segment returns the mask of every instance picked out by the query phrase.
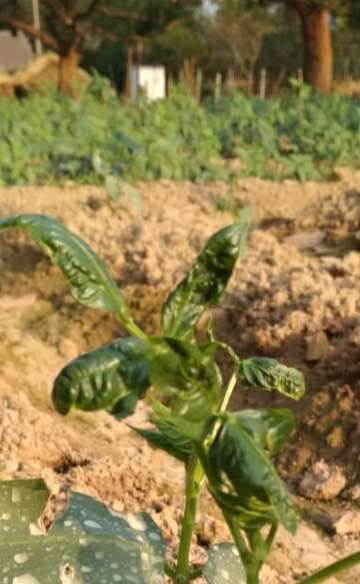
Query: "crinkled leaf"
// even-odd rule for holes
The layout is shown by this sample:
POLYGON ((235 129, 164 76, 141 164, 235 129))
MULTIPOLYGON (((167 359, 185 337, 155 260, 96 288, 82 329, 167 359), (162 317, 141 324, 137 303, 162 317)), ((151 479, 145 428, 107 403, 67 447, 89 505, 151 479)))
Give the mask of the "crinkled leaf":
MULTIPOLYGON (((296 516, 288 493, 277 473, 275 468, 265 451, 242 424, 236 415, 228 414, 224 418, 220 429, 209 450, 208 456, 209 468, 214 481, 213 490, 215 497, 217 492, 231 495, 235 495, 234 503, 255 514, 256 527, 264 514, 264 522, 276 523, 280 522, 292 533, 296 528, 296 516)), ((255 524, 247 523, 246 528, 255 527, 255 524)), ((218 503, 222 501, 217 497, 218 503)))
POLYGON ((240 558, 238 551, 235 545, 228 543, 220 543, 209 548, 208 555, 208 561, 204 568, 202 575, 209 584, 227 584, 231 583, 236 584, 246 584, 247 580, 245 570, 240 558))
POLYGON ((243 410, 233 414, 245 430, 252 436, 256 443, 267 451, 270 456, 274 456, 287 441, 295 425, 295 421, 294 416, 291 410, 283 408, 272 409, 247 410, 243 410))
POLYGON ((128 515, 112 512, 102 504, 87 496, 75 492, 71 493, 68 507, 63 515, 54 517, 54 524, 46 536, 39 526, 38 519, 43 512, 49 494, 43 482, 36 480, 28 481, 5 481, 0 484, 0 533, 0 566, 5 581, 15 584, 96 584, 102 582, 121 582, 124 574, 132 575, 132 581, 141 584, 162 584, 164 580, 164 567, 163 563, 164 545, 160 531, 151 519, 146 514, 128 515))
POLYGON ((64 415, 68 413, 71 407, 87 411, 106 409, 111 413, 120 418, 133 412, 138 399, 143 396, 150 384, 148 362, 147 358, 148 346, 145 341, 131 337, 114 341, 94 351, 82 355, 65 366, 56 378, 53 387, 52 398, 57 411, 64 415))
POLYGON ((186 463, 189 459, 192 452, 192 446, 191 441, 180 433, 171 419, 171 417, 165 419, 155 418, 151 419, 158 431, 132 427, 138 434, 148 442, 151 446, 165 451, 179 460, 186 463))
POLYGON ((240 381, 251 386, 258 387, 270 391, 275 390, 293 399, 298 400, 304 395, 305 389, 305 383, 303 374, 295 368, 288 367, 282 364, 275 359, 269 358, 251 358, 243 360, 239 365, 238 370, 240 381))
POLYGON ((150 377, 152 385, 163 395, 171 397, 171 410, 189 422, 195 423, 203 420, 205 416, 212 413, 217 402, 221 385, 221 378, 219 370, 214 360, 214 348, 210 346, 204 348, 179 339, 165 338, 155 338, 151 340, 153 353, 150 365, 150 377))
POLYGON ((72 293, 76 300, 87 307, 110 310, 117 313, 122 318, 123 322, 129 320, 128 307, 125 299, 117 287, 105 265, 85 242, 57 221, 45 215, 36 215, 24 214, 7 218, 0 221, 0 229, 19 228, 23 230, 37 243, 47 251, 53 261, 62 271, 68 280, 71 288, 72 293))
POLYGON ((190 338, 193 334, 195 325, 203 312, 206 308, 217 303, 221 299, 239 256, 243 251, 248 228, 248 222, 234 224, 224 228, 213 235, 208 241, 204 248, 198 256, 189 273, 169 296, 163 307, 162 314, 162 324, 165 335, 182 338, 190 338))

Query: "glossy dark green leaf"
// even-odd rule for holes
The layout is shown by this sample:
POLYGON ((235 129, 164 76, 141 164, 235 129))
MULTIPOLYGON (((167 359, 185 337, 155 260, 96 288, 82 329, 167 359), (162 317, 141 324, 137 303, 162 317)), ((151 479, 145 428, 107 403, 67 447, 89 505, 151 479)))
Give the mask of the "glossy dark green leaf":
POLYGON ((208 561, 204 568, 202 575, 209 584, 246 584, 247 582, 246 573, 237 549, 235 545, 228 543, 222 543, 211 546, 208 552, 208 561))
MULTIPOLYGON (((208 461, 211 475, 214 479, 213 492, 219 503, 221 502, 221 497, 216 497, 216 493, 230 494, 234 496, 234 502, 241 507, 255 514, 256 527, 263 513, 265 522, 276 523, 282 523, 290 532, 294 532, 296 528, 296 516, 288 493, 266 452, 241 423, 237 416, 229 414, 224 416, 221 427, 209 450, 208 461)), ((253 528, 255 524, 249 523, 243 527, 253 528)))
POLYGON ((265 449, 270 456, 274 456, 287 441, 295 426, 295 419, 291 410, 278 408, 275 409, 243 410, 233 414, 242 426, 253 438, 258 445, 265 449))
POLYGON ((191 441, 180 433, 171 419, 171 415, 164 418, 153 418, 152 420, 158 431, 132 427, 138 434, 148 442, 151 446, 165 451, 179 460, 186 463, 189 459, 193 449, 192 446, 191 441))
POLYGON ((0 221, 0 229, 19 228, 26 232, 34 241, 47 251, 53 261, 62 271, 68 280, 71 288, 72 293, 76 300, 88 307, 113 311, 121 318, 124 323, 130 319, 126 300, 120 292, 105 265, 84 241, 69 230, 59 222, 45 215, 36 215, 24 214, 7 218, 0 221))
POLYGON ((238 371, 239 379, 241 382, 250 386, 257 387, 270 391, 275 390, 293 399, 298 400, 304 395, 305 389, 305 383, 303 374, 295 368, 288 367, 282 364, 275 359, 259 357, 260 358, 251 358, 244 360, 239 364, 238 371))
POLYGON ((231 225, 215 233, 208 241, 205 247, 198 256, 189 273, 169 296, 163 307, 162 314, 162 323, 164 334, 168 336, 183 338, 190 338, 193 334, 195 325, 203 312, 206 308, 217 303, 221 299, 239 256, 243 252, 249 224, 246 222, 231 225))
POLYGON ((197 423, 213 412, 218 400, 221 384, 221 378, 219 370, 214 360, 214 350, 212 346, 205 348, 178 339, 166 338, 155 338, 151 340, 153 352, 150 367, 150 378, 153 386, 163 395, 171 398, 171 408, 172 412, 182 417, 189 422, 197 423))
POLYGON ((96 500, 80 493, 70 492, 67 508, 58 514, 56 503, 64 507, 62 498, 58 502, 54 493, 47 506, 49 493, 42 481, 37 480, 0 481, 0 549, 1 583, 8 584, 96 584, 128 581, 137 584, 163 584, 165 578, 163 557, 165 545, 159 529, 147 514, 122 514, 112 511, 96 500), (46 518, 50 519, 51 529, 46 533, 42 527, 46 518), (124 574, 130 575, 129 579, 124 580, 124 574))
POLYGON ((57 410, 64 415, 68 413, 71 407, 87 411, 106 409, 120 418, 132 412, 137 401, 145 392, 150 385, 147 355, 148 351, 147 343, 136 338, 129 337, 117 340, 91 352, 82 355, 65 366, 56 378, 53 386, 52 399, 57 410))

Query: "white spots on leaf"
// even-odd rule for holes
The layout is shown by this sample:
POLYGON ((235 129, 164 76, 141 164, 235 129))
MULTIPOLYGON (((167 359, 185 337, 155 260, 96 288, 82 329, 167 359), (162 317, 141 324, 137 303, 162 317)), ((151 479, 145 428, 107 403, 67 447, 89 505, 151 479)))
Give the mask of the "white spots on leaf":
POLYGON ((79 544, 83 546, 89 545, 88 544, 88 539, 83 537, 80 537, 79 540, 79 544))
POLYGON ((84 573, 89 573, 93 570, 88 566, 83 565, 82 567, 81 565, 81 572, 84 573))
POLYGON ((147 527, 146 522, 141 517, 128 514, 130 515, 126 515, 126 518, 131 528, 138 531, 146 531, 147 527))
POLYGON ((85 526, 88 527, 95 529, 102 529, 102 526, 100 524, 93 520, 85 520, 84 523, 85 526))
POLYGON ((230 580, 230 576, 228 572, 229 571, 223 570, 221 570, 221 575, 224 580, 228 581, 230 580))
POLYGON ((72 520, 65 520, 64 522, 64 526, 67 527, 71 527, 73 524, 72 520))
POLYGON ((128 582, 132 582, 136 584, 138 584, 139 580, 137 576, 134 576, 130 574, 128 574, 126 578, 127 583, 128 582))
POLYGON ((14 559, 15 563, 20 564, 21 564, 25 563, 28 559, 28 554, 24 553, 17 553, 19 554, 15 554, 14 559))
POLYGON ((11 494, 11 499, 13 503, 17 503, 21 501, 21 493, 20 489, 17 488, 13 488, 11 494))
POLYGON ((59 575, 61 584, 80 584, 78 579, 76 578, 76 574, 75 569, 71 564, 67 563, 60 568, 60 571, 59 575))
POLYGON ((118 574, 114 574, 113 576, 113 580, 116 582, 121 582, 122 580, 122 576, 121 576, 118 574))
POLYGON ((40 584, 40 583, 37 578, 36 578, 30 574, 24 574, 13 578, 12 583, 13 584, 40 584))
POLYGON ((239 553, 237 549, 235 548, 237 547, 232 547, 232 553, 237 557, 239 557, 239 553))
POLYGON ((0 520, 4 520, 5 521, 9 520, 11 516, 10 517, 10 513, 3 513, 0 518, 0 520))
POLYGON ((153 541, 161 541, 161 537, 155 532, 150 532, 149 535, 149 539, 151 539, 153 541))
POLYGON ((44 531, 41 529, 37 523, 30 523, 29 528, 30 535, 35 536, 40 536, 44 535, 44 531))

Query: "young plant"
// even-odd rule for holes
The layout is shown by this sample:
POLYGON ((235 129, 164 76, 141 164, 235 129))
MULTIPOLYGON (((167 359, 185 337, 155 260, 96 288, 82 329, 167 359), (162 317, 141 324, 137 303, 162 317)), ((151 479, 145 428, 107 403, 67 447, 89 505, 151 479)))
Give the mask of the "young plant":
MULTIPOLYGON (((64 416, 73 407, 89 411, 104 409, 120 421, 135 411, 137 401, 146 397, 153 410, 153 430, 133 428, 154 447, 162 449, 185 464, 185 503, 177 562, 163 565, 161 543, 154 552, 154 544, 161 540, 150 520, 133 519, 115 526, 85 499, 70 507, 71 522, 84 516, 91 520, 79 522, 91 530, 71 532, 76 541, 67 551, 68 564, 75 574, 72 580, 60 578, 59 582, 97 582, 96 558, 104 557, 104 550, 98 548, 102 541, 112 557, 119 545, 111 536, 122 537, 122 546, 118 553, 119 577, 129 582, 127 563, 127 550, 133 548, 133 582, 158 582, 166 573, 175 584, 186 584, 201 575, 211 584, 258 584, 261 567, 269 555, 279 524, 294 534, 297 520, 292 501, 271 460, 288 439, 294 427, 294 416, 289 409, 250 409, 234 412, 226 411, 235 386, 259 387, 267 391, 277 391, 292 399, 300 399, 304 392, 304 380, 301 373, 270 358, 240 358, 230 346, 217 340, 209 322, 206 340, 198 341, 196 334, 196 326, 203 312, 221 299, 239 256, 243 253, 248 227, 247 212, 236 223, 218 231, 209 240, 188 273, 163 304, 161 319, 161 334, 149 337, 132 319, 128 305, 105 266, 83 241, 51 218, 40 215, 20 215, 0 221, 0 229, 21 228, 46 250, 68 279, 73 295, 82 305, 113 311, 131 336, 117 339, 94 351, 82 355, 64 367, 55 380, 52 395, 55 408, 64 416), (220 544, 210 548, 208 563, 201 569, 192 569, 189 559, 199 497, 205 482, 222 513, 233 538, 233 544, 220 544), (233 372, 225 385, 216 359, 220 350, 228 354, 233 361, 233 372), (82 570, 79 558, 85 557, 79 537, 91 538, 92 552, 86 556, 88 570, 82 570), (146 567, 139 544, 148 546, 146 567), (129 528, 145 532, 133 537, 129 528)), ((303 581, 320 582, 331 575, 360 561, 358 553, 303 581)), ((30 548, 39 555, 32 557, 34 569, 44 583, 56 581, 50 565, 47 574, 41 559, 40 538, 39 545, 30 548)), ((69 523, 55 520, 55 531, 46 540, 64 541, 64 529, 69 523)), ((34 484, 22 487, 34 493, 34 484)), ((7 493, 20 485, 9 485, 7 493)), ((36 484, 35 489, 45 490, 36 484)))

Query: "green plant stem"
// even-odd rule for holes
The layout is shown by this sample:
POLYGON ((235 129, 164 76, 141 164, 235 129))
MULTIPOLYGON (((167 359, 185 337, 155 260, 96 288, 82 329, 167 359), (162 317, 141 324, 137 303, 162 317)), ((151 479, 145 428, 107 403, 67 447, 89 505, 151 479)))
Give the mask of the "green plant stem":
POLYGON ((185 584, 191 580, 191 572, 189 568, 189 559, 192 537, 195 525, 195 520, 198 502, 200 494, 204 472, 198 457, 193 454, 188 465, 186 475, 186 501, 184 515, 182 521, 182 525, 177 565, 174 580, 175 584, 185 584))
POLYGON ((349 569, 358 564, 360 564, 360 552, 357 552, 337 561, 312 575, 301 580, 299 584, 317 584, 326 580, 338 573, 345 570, 349 569))
POLYGON ((240 531, 239 527, 234 519, 231 514, 223 510, 223 514, 225 519, 233 538, 235 544, 239 552, 241 558, 244 565, 248 562, 250 552, 242 535, 240 531))
POLYGON ((270 530, 265 541, 266 546, 267 550, 267 554, 269 554, 271 550, 274 539, 278 530, 278 524, 276 523, 272 525, 270 530))
POLYGON ((124 322, 122 318, 118 315, 119 320, 120 320, 130 334, 138 338, 145 340, 147 337, 145 333, 138 327, 134 321, 130 319, 124 322))
MULTIPOLYGON (((174 580, 175 584, 181 584, 189 582, 192 579, 189 568, 189 558, 192 536, 194 530, 196 513, 199 497, 205 481, 205 473, 202 465, 197 455, 193 454, 188 465, 186 475, 186 501, 184 514, 182 522, 178 560, 174 580)), ((230 379, 218 411, 222 413, 226 410, 237 381, 237 377, 235 372, 230 379)), ((214 438, 219 427, 219 424, 215 424, 211 437, 214 438)), ((239 536, 241 537, 240 531, 239 536)))

